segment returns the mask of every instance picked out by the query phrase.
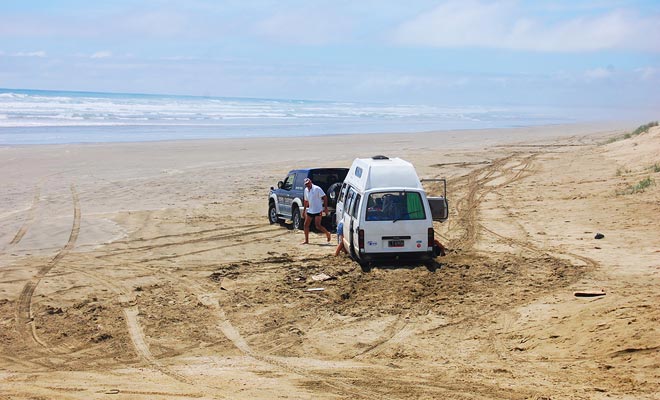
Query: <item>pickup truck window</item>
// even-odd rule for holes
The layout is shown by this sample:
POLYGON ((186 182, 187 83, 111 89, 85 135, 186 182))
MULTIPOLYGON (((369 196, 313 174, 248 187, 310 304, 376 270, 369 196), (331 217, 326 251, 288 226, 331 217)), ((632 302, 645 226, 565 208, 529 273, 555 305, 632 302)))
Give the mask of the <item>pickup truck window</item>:
POLYGON ((339 175, 335 174, 329 174, 323 170, 319 172, 312 172, 310 177, 314 184, 319 186, 325 190, 333 183, 340 181, 339 175))
POLYGON ((291 174, 289 175, 288 175, 284 182, 282 189, 286 190, 290 190, 292 189, 295 176, 295 174, 291 174))
POLYGON ((296 174, 296 176, 294 184, 294 189, 297 190, 304 190, 304 180, 307 176, 307 174, 300 172, 296 174))

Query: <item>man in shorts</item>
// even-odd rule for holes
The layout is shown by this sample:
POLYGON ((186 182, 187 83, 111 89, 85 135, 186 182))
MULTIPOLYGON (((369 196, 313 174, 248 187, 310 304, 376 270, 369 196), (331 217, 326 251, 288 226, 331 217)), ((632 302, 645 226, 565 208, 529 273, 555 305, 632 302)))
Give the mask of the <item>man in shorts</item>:
POLYGON ((305 241, 301 244, 308 244, 309 231, 312 219, 314 220, 316 229, 325 234, 328 242, 331 240, 331 234, 321 225, 322 213, 328 214, 327 197, 323 189, 313 183, 309 178, 305 178, 304 183, 305 187, 304 192, 304 201, 303 216, 305 217, 304 228, 305 241))

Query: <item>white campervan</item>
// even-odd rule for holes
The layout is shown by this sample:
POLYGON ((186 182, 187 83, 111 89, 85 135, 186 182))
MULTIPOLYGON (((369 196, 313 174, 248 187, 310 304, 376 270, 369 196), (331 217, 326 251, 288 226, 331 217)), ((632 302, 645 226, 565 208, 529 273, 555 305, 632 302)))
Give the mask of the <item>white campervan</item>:
POLYGON ((424 189, 412 164, 402 159, 382 156, 375 156, 371 158, 359 158, 354 160, 341 188, 336 207, 337 223, 343 222, 343 237, 344 245, 354 259, 364 266, 375 260, 389 259, 414 258, 425 260, 434 258, 434 233, 433 220, 445 220, 447 216, 447 205, 445 196, 432 199, 437 207, 432 211, 424 189))

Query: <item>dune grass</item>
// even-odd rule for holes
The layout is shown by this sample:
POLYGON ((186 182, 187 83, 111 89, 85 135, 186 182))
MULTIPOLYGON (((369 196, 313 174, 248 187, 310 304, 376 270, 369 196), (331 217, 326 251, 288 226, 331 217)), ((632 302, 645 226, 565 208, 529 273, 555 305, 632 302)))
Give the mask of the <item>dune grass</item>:
POLYGON ((659 125, 658 121, 653 121, 646 124, 641 125, 631 132, 626 133, 621 136, 611 138, 607 140, 606 144, 612 143, 620 140, 629 139, 636 136, 649 131, 651 128, 659 125))
POLYGON ((632 185, 625 189, 621 191, 617 191, 617 195, 624 195, 640 193, 645 191, 650 186, 655 184, 654 180, 649 177, 644 178, 635 185, 632 185))

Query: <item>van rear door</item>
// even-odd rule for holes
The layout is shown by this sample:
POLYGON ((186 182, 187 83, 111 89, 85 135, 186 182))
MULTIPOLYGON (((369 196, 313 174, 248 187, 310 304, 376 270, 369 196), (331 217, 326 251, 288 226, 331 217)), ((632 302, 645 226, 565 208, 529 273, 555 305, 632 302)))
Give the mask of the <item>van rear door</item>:
POLYGON ((362 227, 365 233, 365 253, 392 253, 423 252, 428 251, 429 241, 429 229, 432 225, 429 211, 424 194, 419 191, 403 189, 390 189, 379 191, 371 191, 365 196, 366 208, 362 227))

